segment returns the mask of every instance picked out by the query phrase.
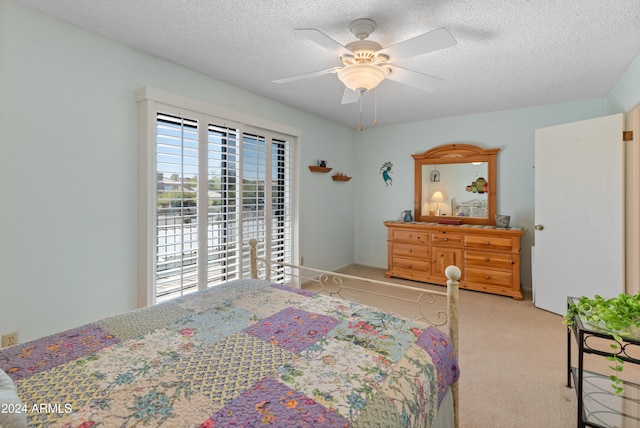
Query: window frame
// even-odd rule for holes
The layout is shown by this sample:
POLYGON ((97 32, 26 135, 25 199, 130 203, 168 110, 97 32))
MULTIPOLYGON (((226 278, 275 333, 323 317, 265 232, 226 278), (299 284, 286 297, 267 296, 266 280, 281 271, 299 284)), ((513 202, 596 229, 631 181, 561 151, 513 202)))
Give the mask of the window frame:
MULTIPOLYGON (((282 124, 215 106, 207 103, 146 86, 136 91, 136 100, 138 104, 139 125, 138 130, 139 173, 138 188, 138 279, 137 295, 138 307, 145 307, 156 303, 155 281, 156 227, 156 142, 156 119, 159 112, 181 117, 189 117, 208 129, 210 122, 238 129, 241 140, 245 134, 266 136, 272 140, 288 140, 293 147, 293 160, 291 181, 293 198, 291 206, 292 260, 298 260, 299 248, 298 232, 299 194, 298 184, 301 130, 282 124)), ((201 176, 207 177, 207 162, 201 162, 201 176)), ((199 266, 199 275, 206 275, 207 265, 199 266)), ((199 239, 206 237, 207 229, 200 227, 199 239)), ((208 285, 198 283, 198 289, 204 289, 208 285)), ((200 144, 207 145, 206 136, 200 144)), ((205 218, 207 210, 200 210, 205 218)), ((206 192, 202 192, 204 198, 206 201, 206 192)), ((242 248, 248 244, 242 241, 242 248)))

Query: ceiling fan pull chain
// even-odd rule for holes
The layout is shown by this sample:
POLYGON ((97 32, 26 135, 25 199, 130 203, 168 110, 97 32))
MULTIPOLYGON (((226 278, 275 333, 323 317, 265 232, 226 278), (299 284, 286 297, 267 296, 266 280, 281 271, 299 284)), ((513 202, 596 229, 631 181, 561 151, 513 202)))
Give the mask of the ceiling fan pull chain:
POLYGON ((376 125, 378 124, 377 117, 377 88, 375 88, 374 91, 374 119, 373 124, 376 125))
POLYGON ((360 119, 359 130, 361 131, 363 130, 362 119, 363 116, 362 111, 362 95, 361 95, 359 100, 360 112, 360 119))

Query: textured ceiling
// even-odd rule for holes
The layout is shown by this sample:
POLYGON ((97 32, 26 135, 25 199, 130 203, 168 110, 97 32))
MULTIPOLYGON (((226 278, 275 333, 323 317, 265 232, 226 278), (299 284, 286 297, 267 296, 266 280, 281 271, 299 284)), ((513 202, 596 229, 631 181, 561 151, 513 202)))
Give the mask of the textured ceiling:
MULTIPOLYGON (((316 28, 343 45, 355 40, 349 29, 349 22, 359 18, 370 18, 377 22, 377 29, 370 38, 385 47, 440 27, 446 27, 458 41, 457 46, 400 61, 395 65, 443 78, 445 82, 437 89, 428 93, 386 79, 377 89, 377 113, 379 125, 585 99, 605 96, 640 52, 640 2, 636 0, 437 0, 433 1, 419 0, 308 0, 304 1, 226 0, 13 0, 17 3, 249 91, 355 128, 359 119, 358 104, 341 105, 343 86, 335 74, 278 85, 271 80, 341 65, 338 57, 315 44, 295 36, 295 28, 316 28)), ((363 95, 365 127, 373 120, 373 91, 363 95)))

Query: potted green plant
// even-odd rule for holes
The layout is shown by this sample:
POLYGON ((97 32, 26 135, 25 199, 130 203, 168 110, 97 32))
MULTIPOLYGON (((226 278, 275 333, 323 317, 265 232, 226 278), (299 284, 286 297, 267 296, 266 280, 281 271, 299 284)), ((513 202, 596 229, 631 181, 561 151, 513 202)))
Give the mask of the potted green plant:
POLYGON ((623 392, 622 381, 618 376, 623 370, 623 360, 618 357, 623 339, 628 337, 640 339, 640 293, 633 295, 623 294, 613 298, 606 298, 596 295, 592 298, 581 296, 575 304, 570 304, 563 321, 569 328, 573 327, 575 316, 579 315, 585 322, 597 329, 601 329, 610 334, 616 341, 610 345, 613 354, 605 358, 613 364, 609 366, 614 372, 610 377, 614 391, 618 396, 623 392))

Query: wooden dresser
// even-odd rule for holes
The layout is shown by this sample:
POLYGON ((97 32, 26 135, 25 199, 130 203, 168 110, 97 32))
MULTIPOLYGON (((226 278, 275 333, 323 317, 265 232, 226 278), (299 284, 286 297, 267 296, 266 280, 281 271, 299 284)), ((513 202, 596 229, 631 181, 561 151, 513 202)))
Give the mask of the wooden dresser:
POLYGON ((520 238, 525 232, 520 228, 501 229, 491 226, 462 225, 458 226, 433 223, 386 221, 385 225, 388 229, 388 268, 386 276, 444 285, 447 281, 443 270, 450 265, 455 265, 461 269, 460 287, 490 293, 510 296, 517 300, 523 300, 520 285, 520 238))

